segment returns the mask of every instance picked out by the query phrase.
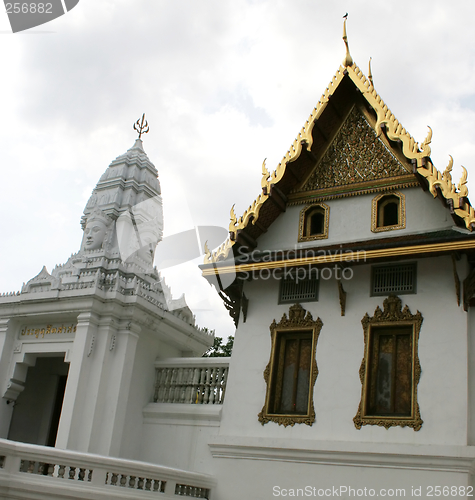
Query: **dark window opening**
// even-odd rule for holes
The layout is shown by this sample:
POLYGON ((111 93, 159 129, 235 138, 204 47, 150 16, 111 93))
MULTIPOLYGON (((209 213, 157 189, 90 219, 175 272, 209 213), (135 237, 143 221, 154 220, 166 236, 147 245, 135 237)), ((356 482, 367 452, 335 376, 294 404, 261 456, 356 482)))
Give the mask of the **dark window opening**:
POLYGON ((13 410, 8 437, 10 440, 47 446, 55 446, 59 425, 69 366, 60 356, 42 357, 38 356, 34 366, 28 367, 25 382, 25 388, 19 395, 13 410))
POLYGON ((408 325, 403 327, 389 327, 373 328, 371 332, 369 350, 369 374, 367 390, 366 416, 397 416, 402 417, 411 416, 412 407, 413 363, 413 327, 408 325))
POLYGON ((320 212, 315 212, 317 213, 313 213, 310 217, 310 231, 309 235, 312 236, 322 234, 324 231, 324 214, 320 212))
POLYGON ((308 237, 313 236, 317 236, 325 234, 325 212, 324 208, 320 207, 315 207, 310 209, 305 213, 304 232, 304 236, 308 237))
POLYGON ((399 218, 399 212, 400 200, 397 196, 393 195, 389 195, 384 197, 380 199, 378 203, 377 218, 377 227, 385 227, 397 225, 400 223, 399 218))
POLYGON ((312 332, 278 332, 277 342, 274 361, 275 365, 269 400, 269 412, 275 414, 287 414, 306 415, 308 412, 312 354, 312 332))

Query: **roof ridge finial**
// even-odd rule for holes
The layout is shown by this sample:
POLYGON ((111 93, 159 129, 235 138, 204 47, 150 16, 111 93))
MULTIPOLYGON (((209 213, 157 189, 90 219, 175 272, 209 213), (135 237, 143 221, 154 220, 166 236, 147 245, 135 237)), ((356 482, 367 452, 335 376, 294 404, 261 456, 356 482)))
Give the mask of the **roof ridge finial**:
POLYGON ((145 119, 145 113, 144 113, 140 122, 140 119, 135 122, 133 126, 134 130, 136 130, 139 134, 138 140, 139 139, 141 139, 141 135, 149 132, 149 128, 148 123, 145 119))
POLYGON ((373 78, 371 68, 371 63, 372 57, 370 57, 369 60, 369 69, 368 78, 372 86, 374 87, 373 80, 373 78))
POLYGON ((348 15, 348 13, 346 13, 344 17, 343 15, 344 20, 343 33, 343 40, 345 44, 346 48, 346 55, 343 64, 346 67, 350 66, 350 68, 353 64, 353 60, 350 54, 349 47, 346 30, 346 23, 348 15))

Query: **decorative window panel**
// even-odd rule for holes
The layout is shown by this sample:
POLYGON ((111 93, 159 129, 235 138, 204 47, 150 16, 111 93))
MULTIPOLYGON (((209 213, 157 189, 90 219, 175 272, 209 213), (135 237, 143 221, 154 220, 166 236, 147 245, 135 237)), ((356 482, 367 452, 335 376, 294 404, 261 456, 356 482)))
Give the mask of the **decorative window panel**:
POLYGON ((363 360, 360 369, 360 378, 362 385, 361 400, 354 421, 355 427, 360 430, 363 425, 376 425, 388 428, 392 426, 411 427, 417 432, 423 424, 417 400, 417 388, 421 372, 418 354, 418 342, 422 319, 421 312, 412 315, 407 305, 402 311, 402 301, 392 294, 383 303, 384 311, 377 307, 373 317, 365 316, 362 321, 365 347, 363 360))
POLYGON ((416 293, 417 263, 412 261, 412 263, 396 264, 380 266, 373 266, 372 270, 371 289, 371 295, 376 296, 380 295, 399 294, 412 294, 416 293))
POLYGON ((300 304, 296 304, 289 309, 289 318, 285 313, 279 323, 273 322, 270 328, 271 334, 271 353, 269 362, 264 372, 264 377, 267 387, 265 404, 258 416, 259 421, 263 424, 272 421, 285 426, 301 422, 311 426, 315 420, 315 412, 313 402, 313 391, 318 372, 316 361, 316 346, 322 323, 319 318, 314 321, 310 312, 306 312, 300 304))
POLYGON ((281 279, 280 284, 279 299, 279 303, 289 303, 318 301, 318 280, 314 278, 299 279, 291 278, 289 279, 281 279))

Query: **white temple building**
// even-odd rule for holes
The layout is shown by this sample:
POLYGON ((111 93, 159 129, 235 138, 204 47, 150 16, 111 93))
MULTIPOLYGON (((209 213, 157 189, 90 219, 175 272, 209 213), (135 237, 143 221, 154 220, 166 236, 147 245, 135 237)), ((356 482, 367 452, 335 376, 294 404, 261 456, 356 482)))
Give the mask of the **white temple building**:
POLYGON ((192 311, 182 302, 174 304, 152 263, 156 245, 160 245, 163 220, 157 171, 146 155, 141 140, 109 166, 94 190, 83 215, 84 238, 80 250, 49 273, 45 268, 17 293, 0 296, 0 499, 133 499, 190 497, 217 500, 264 500, 280 497, 470 497, 474 496, 475 440, 475 212, 469 201, 465 168, 459 183, 452 179, 453 162, 437 170, 430 158, 431 130, 424 141, 418 144, 396 118, 351 57, 345 33, 346 57, 281 163, 271 172, 263 164, 260 192, 240 218, 232 212, 228 240, 214 251, 208 251, 201 272, 216 288, 237 325, 232 357, 201 358, 214 338, 195 325, 192 311))

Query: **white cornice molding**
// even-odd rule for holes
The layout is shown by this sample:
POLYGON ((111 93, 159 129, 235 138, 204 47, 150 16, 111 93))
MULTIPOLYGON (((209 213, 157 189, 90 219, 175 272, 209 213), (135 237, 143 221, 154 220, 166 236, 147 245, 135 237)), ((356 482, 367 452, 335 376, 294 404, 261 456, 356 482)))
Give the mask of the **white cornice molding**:
POLYGON ((272 461, 291 462, 339 466, 419 470, 445 472, 456 472, 473 474, 475 470, 475 446, 414 445, 405 445, 390 443, 377 443, 310 441, 265 438, 217 437, 209 445, 213 458, 219 458, 272 461))

